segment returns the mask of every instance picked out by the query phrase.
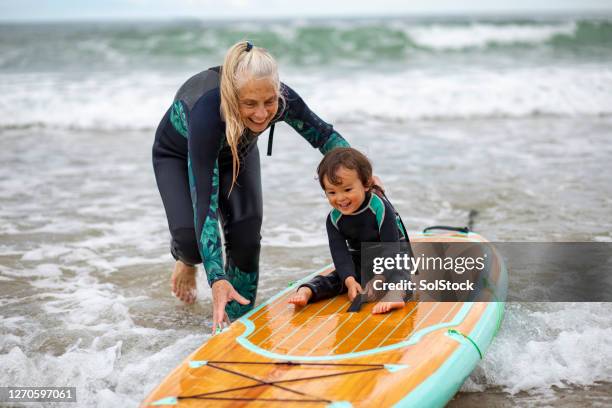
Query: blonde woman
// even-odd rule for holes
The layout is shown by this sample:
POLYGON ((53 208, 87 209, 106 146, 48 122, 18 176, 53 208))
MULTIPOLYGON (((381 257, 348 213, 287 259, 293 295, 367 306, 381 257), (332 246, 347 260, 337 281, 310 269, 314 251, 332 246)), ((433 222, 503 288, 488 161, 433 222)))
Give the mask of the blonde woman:
POLYGON ((181 86, 172 105, 158 126, 153 147, 153 164, 157 183, 165 209, 172 238, 171 252, 176 261, 171 280, 172 292, 185 303, 195 302, 195 287, 196 265, 203 262, 213 296, 213 330, 244 314, 253 307, 258 283, 262 212, 262 201, 259 152, 256 144, 258 136, 277 121, 285 121, 323 154, 336 147, 349 145, 339 133, 313 113, 294 90, 279 81, 276 61, 267 51, 248 42, 239 42, 228 50, 222 67, 211 68, 193 76, 181 86), (225 266, 223 262, 219 221, 223 229, 226 255, 225 266))

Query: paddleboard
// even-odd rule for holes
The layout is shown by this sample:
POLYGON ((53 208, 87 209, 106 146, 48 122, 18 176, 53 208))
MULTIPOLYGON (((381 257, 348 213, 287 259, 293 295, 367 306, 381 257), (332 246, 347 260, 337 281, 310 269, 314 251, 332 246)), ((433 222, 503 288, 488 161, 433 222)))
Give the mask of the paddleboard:
MULTIPOLYGON (((507 275, 503 262, 498 257, 488 277, 489 302, 427 302, 416 299, 407 303, 404 308, 380 315, 371 314, 373 304, 367 302, 358 313, 347 312, 350 302, 346 295, 298 307, 286 302, 298 286, 318 273, 330 273, 331 265, 297 282, 237 320, 222 332, 213 336, 167 376, 142 402, 142 406, 217 407, 251 406, 318 407, 442 407, 452 398, 481 359, 499 329, 503 315, 507 275)), ((487 242, 476 233, 446 233, 410 234, 412 245, 434 242, 487 242)))

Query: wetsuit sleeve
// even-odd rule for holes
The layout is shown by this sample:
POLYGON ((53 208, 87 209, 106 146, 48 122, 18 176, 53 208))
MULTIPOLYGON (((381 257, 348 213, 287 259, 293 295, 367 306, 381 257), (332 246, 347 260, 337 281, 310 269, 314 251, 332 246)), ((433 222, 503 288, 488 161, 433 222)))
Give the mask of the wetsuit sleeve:
POLYGON ((369 204, 372 216, 375 216, 378 227, 379 235, 379 242, 386 243, 386 244, 382 246, 381 252, 376 256, 393 257, 399 252, 400 246, 400 237, 397 225, 395 212, 390 204, 375 193, 373 193, 369 204))
POLYGON ((226 279, 223 266, 222 247, 217 215, 219 186, 218 154, 223 130, 218 111, 220 100, 213 95, 205 95, 196 103, 190 115, 188 134, 188 171, 191 196, 194 212, 194 222, 196 234, 196 238, 208 281, 211 286, 217 280, 226 279))
POLYGON ((381 199, 384 205, 385 210, 384 213, 384 217, 382 218, 382 222, 379 227, 380 235, 380 242, 399 242, 400 238, 395 211, 386 201, 381 199))
POLYGON ((342 284, 349 276, 353 276, 358 282, 359 280, 355 271, 355 267, 347 245, 346 240, 339 231, 333 224, 331 220, 331 215, 327 217, 326 225, 330 250, 336 271, 336 273, 340 276, 342 284))
POLYGON ((282 119, 298 132, 305 139, 314 147, 317 148, 324 154, 337 147, 350 147, 349 143, 337 132, 334 130, 332 125, 325 122, 310 110, 303 100, 295 91, 285 84, 281 84, 281 92, 284 96, 286 104, 282 119))
MULTIPOLYGON (((384 212, 384 216, 379 228, 380 237, 380 241, 384 243, 383 249, 381 255, 386 258, 393 257, 400 253, 401 246, 400 241, 401 237, 398 227, 396 215, 395 211, 389 202, 377 196, 383 204, 384 212)), ((385 271, 386 279, 390 282, 398 282, 404 279, 410 279, 410 275, 405 272, 407 271, 400 269, 393 269, 385 271)))
POLYGON ((183 137, 187 137, 188 133, 188 125, 186 111, 183 101, 178 100, 173 103, 171 108, 170 115, 170 121, 174 129, 183 137))

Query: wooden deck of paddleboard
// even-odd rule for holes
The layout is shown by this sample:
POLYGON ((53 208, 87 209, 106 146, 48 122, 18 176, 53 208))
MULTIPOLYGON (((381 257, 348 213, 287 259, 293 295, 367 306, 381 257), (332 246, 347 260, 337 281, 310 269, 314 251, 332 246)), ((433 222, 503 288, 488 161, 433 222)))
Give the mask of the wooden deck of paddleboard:
MULTIPOLYGON (((298 308, 286 302, 293 292, 293 287, 232 324, 228 329, 212 338, 192 354, 163 381, 143 402, 143 406, 166 403, 182 407, 229 406, 326 406, 333 403, 350 406, 391 406, 399 401, 440 368, 462 343, 447 334, 449 328, 469 334, 478 323, 489 303, 429 302, 410 302, 402 309, 383 315, 371 315, 372 304, 366 304, 359 313, 348 313, 349 299, 344 295, 298 308)), ((441 236, 417 238, 420 242, 431 240, 440 241, 441 236)), ((461 238, 448 235, 443 240, 455 241, 461 238)))

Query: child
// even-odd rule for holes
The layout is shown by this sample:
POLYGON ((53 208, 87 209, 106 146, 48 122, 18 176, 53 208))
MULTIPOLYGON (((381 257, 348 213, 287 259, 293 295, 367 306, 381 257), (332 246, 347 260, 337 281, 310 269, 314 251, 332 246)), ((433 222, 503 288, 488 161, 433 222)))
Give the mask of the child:
MULTIPOLYGON (((390 203, 373 190, 383 191, 373 183, 371 163, 363 154, 352 148, 336 148, 326 154, 317 168, 318 179, 332 208, 326 223, 330 249, 335 268, 333 272, 326 276, 319 275, 299 287, 297 293, 289 299, 290 303, 300 306, 337 295, 346 291, 351 302, 363 291, 361 284, 361 242, 394 242, 407 247, 407 235, 390 203)), ((393 301, 379 301, 373 309, 373 314, 384 313, 404 306, 403 295, 393 301)))

